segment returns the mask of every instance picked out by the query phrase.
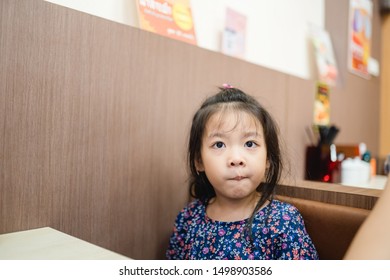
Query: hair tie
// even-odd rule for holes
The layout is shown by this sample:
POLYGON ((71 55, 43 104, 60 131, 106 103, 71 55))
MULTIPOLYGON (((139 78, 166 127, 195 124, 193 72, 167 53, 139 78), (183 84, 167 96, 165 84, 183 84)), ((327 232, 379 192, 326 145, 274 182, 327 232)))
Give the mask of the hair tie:
POLYGON ((224 86, 222 87, 226 89, 230 89, 234 88, 232 85, 225 83, 221 86, 224 86))

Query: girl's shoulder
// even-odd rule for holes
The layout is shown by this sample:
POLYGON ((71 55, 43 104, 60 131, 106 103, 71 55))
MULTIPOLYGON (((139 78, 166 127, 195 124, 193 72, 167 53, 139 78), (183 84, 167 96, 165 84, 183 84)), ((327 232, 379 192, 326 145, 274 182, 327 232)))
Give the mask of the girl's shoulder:
POLYGON ((290 217, 290 219, 296 219, 301 220, 302 218, 300 213, 298 209, 293 205, 289 203, 285 202, 275 199, 273 199, 266 208, 264 212, 268 211, 268 215, 280 218, 286 218, 290 217))
POLYGON ((201 210, 205 208, 205 204, 200 200, 199 199, 195 199, 191 201, 190 201, 185 208, 186 209, 191 210, 189 211, 194 211, 201 210))
POLYGON ((204 215, 205 211, 205 204, 199 200, 197 199, 195 199, 187 204, 181 211, 179 215, 186 219, 187 218, 192 218, 196 216, 203 215, 204 215))
POLYGON ((298 211, 298 209, 293 205, 287 202, 281 201, 277 199, 273 199, 270 204, 271 207, 275 209, 278 209, 284 211, 298 211))
POLYGON ((263 230, 263 227, 272 228, 272 233, 285 233, 285 232, 295 228, 299 228, 304 225, 304 221, 298 209, 294 205, 275 199, 273 199, 268 205, 260 210, 255 217, 254 223, 257 224, 256 228, 263 230))

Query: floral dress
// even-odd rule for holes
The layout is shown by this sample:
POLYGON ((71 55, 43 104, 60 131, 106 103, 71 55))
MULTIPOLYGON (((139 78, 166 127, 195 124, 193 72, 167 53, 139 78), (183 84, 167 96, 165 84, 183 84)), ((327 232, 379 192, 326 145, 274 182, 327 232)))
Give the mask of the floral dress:
POLYGON ((268 260, 275 259, 279 260, 296 259, 318 259, 318 254, 313 243, 306 230, 303 219, 297 208, 290 204, 276 200, 274 200, 265 207, 258 211, 253 221, 252 232, 253 243, 251 242, 246 230, 246 220, 231 222, 224 222, 212 220, 207 216, 205 204, 198 200, 194 200, 185 207, 178 215, 176 219, 174 229, 170 239, 169 247, 166 253, 167 259, 175 259, 179 260, 188 259, 196 260, 225 259, 234 260, 245 259, 268 260))

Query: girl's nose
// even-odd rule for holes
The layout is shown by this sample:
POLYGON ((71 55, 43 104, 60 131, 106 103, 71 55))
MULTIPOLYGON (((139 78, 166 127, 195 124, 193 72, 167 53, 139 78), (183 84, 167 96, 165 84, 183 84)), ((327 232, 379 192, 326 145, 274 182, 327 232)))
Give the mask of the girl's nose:
POLYGON ((243 166, 245 165, 243 160, 238 159, 236 160, 231 160, 230 162, 230 166, 243 166))
POLYGON ((237 151, 232 151, 231 156, 228 162, 228 165, 233 167, 236 166, 245 166, 245 162, 241 154, 237 151))

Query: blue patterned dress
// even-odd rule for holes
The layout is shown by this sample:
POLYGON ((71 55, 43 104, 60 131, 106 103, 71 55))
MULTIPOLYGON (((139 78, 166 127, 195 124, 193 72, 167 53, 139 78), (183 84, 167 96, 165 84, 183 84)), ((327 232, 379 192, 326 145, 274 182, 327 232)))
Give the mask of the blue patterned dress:
POLYGON ((276 200, 274 200, 256 214, 253 224, 253 246, 251 243, 248 235, 245 229, 246 220, 231 222, 223 222, 212 220, 207 216, 205 204, 198 200, 194 200, 185 207, 178 215, 176 219, 174 228, 166 255, 167 259, 175 259, 179 260, 188 259, 198 260, 223 259, 245 259, 268 260, 274 259, 278 260, 301 259, 318 259, 318 254, 313 243, 306 230, 303 219, 297 208, 287 203, 276 200))

